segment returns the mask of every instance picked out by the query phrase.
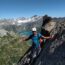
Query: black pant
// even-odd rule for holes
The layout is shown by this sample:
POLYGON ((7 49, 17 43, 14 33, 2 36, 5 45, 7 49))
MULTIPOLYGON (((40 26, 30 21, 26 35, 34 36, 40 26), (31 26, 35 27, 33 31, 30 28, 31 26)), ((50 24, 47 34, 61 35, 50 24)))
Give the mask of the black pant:
POLYGON ((32 46, 31 52, 31 56, 32 58, 35 53, 36 55, 37 56, 38 56, 40 52, 41 48, 41 47, 36 48, 35 46, 32 46))

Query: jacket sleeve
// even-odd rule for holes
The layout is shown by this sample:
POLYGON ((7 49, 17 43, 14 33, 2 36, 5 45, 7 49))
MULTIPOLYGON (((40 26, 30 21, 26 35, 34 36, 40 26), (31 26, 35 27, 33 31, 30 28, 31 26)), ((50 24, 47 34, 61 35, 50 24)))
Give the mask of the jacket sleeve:
POLYGON ((26 41, 32 38, 33 35, 30 35, 29 37, 25 39, 26 41))
POLYGON ((43 35, 39 33, 39 37, 42 37, 43 35))

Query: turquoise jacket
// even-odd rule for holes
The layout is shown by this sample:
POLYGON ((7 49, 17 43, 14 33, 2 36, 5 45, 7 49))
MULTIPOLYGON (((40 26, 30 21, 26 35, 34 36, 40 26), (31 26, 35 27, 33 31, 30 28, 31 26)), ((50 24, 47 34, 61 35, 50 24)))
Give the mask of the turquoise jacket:
POLYGON ((29 36, 27 40, 31 39, 33 43, 33 44, 37 49, 40 45, 40 41, 39 40, 41 36, 42 38, 42 36, 39 32, 37 35, 33 35, 33 34, 29 36))

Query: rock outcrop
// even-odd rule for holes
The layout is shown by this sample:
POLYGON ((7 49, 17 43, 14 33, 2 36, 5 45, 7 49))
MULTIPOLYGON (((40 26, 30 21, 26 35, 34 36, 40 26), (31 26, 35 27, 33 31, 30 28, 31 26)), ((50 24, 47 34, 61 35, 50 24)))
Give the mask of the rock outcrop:
MULTIPOLYGON (((65 65, 65 22, 64 21, 60 22, 58 20, 58 22, 50 17, 46 16, 44 16, 43 23, 41 29, 41 34, 45 36, 47 36, 54 35, 53 39, 47 39, 45 42, 44 47, 41 53, 37 59, 36 59, 34 63, 31 64, 34 65, 65 65)), ((22 65, 22 64, 21 63, 21 65, 22 65)))
MULTIPOLYGON (((45 35, 43 30, 47 31, 47 35, 46 33, 47 37, 49 35, 54 35, 54 38, 50 40, 47 40, 45 43, 45 47, 44 47, 42 52, 40 56, 38 58, 34 64, 35 65, 65 65, 65 22, 58 22, 51 20, 47 20, 45 25, 43 25, 42 24, 42 29, 41 33, 44 35, 45 35)), ((44 20, 43 23, 44 24, 44 20)), ((47 16, 47 18, 48 18, 48 17, 47 16)))

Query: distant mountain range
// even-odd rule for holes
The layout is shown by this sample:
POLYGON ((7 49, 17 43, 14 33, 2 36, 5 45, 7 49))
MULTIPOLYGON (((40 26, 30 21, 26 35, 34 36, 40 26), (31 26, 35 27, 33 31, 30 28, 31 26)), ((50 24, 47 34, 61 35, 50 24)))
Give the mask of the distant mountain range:
MULTIPOLYGON (((36 27, 40 30, 44 17, 43 19, 44 16, 40 16, 34 15, 33 17, 27 18, 24 17, 20 18, 22 17, 15 19, 0 19, 0 29, 3 29, 7 31, 12 31, 16 32, 27 31, 31 30, 32 27, 36 27)), ((57 22, 58 20, 60 22, 65 21, 65 17, 61 18, 52 18, 53 20, 57 22)))
POLYGON ((30 18, 23 18, 25 17, 14 19, 0 19, 0 29, 4 29, 8 31, 16 31, 14 32, 25 30, 30 30, 32 26, 33 28, 34 26, 37 27, 41 26, 43 18, 42 20, 42 16, 34 16, 30 18), (39 25, 38 26, 38 24, 39 24, 39 25))
POLYGON ((33 22, 37 21, 41 18, 43 17, 41 16, 34 16, 30 18, 21 17, 23 18, 11 19, 0 19, 0 25, 21 25, 23 23, 33 22))

